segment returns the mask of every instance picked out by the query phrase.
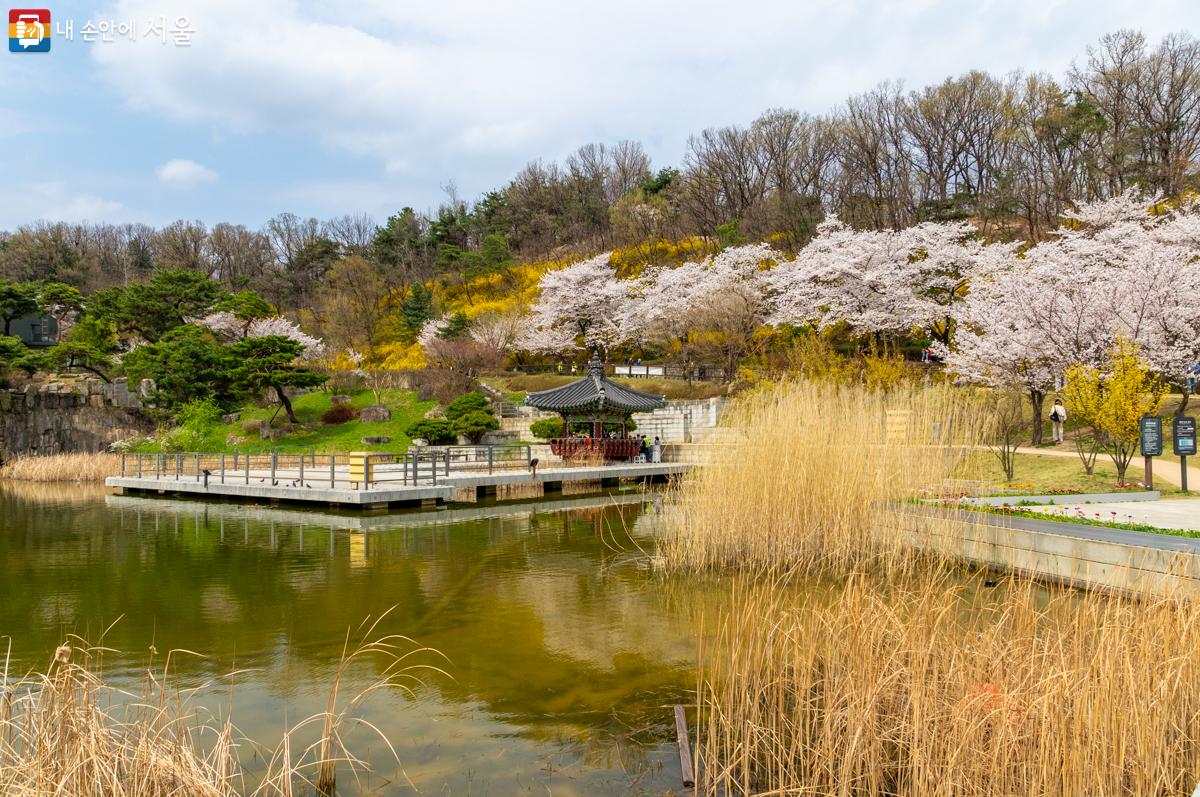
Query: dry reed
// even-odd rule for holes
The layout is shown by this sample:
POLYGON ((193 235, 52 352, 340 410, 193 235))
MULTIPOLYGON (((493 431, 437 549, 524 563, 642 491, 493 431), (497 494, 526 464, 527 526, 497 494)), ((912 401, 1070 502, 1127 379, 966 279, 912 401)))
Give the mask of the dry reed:
POLYGON ((871 560, 893 562, 906 540, 888 530, 895 524, 885 521, 907 507, 906 500, 920 490, 939 492, 952 474, 959 473, 987 417, 970 394, 945 386, 922 387, 907 383, 889 392, 808 381, 788 381, 764 387, 739 401, 727 414, 725 421, 741 431, 717 461, 693 473, 672 496, 675 532, 665 536, 659 548, 667 566, 690 572, 728 568, 851 569, 871 560))
POLYGON ((703 795, 1007 796, 1014 795, 1174 795, 1190 793, 1200 774, 1200 606, 1185 595, 1130 598, 1042 585, 1013 575, 985 587, 984 576, 915 546, 910 524, 895 522, 916 490, 937 489, 980 433, 985 418, 947 388, 905 387, 887 394, 789 382, 764 390, 738 408, 735 421, 745 433, 723 465, 696 474, 676 494, 674 528, 659 547, 666 566, 679 572, 718 571, 733 574, 730 602, 702 650, 698 684, 698 752, 703 795), (906 436, 888 438, 883 417, 888 409, 908 410, 906 436))
POLYGON ((120 455, 108 453, 65 453, 43 456, 23 456, 15 458, 0 466, 0 480, 39 482, 72 482, 76 483, 93 482, 102 483, 106 477, 116 475, 120 468, 120 455))
MULTIPOLYGON (((0 701, 0 793, 25 797, 68 795, 75 797, 287 797, 311 789, 327 797, 335 794, 338 767, 346 767, 358 781, 368 765, 344 745, 341 732, 348 721, 373 726, 354 716, 355 710, 368 696, 381 689, 411 690, 421 670, 438 668, 412 660, 430 651, 396 635, 368 640, 382 617, 363 622, 364 636, 357 644, 350 644, 350 634, 331 687, 326 709, 287 728, 276 748, 265 750, 238 732, 229 714, 222 718, 194 706, 191 699, 198 689, 183 690, 172 685, 171 658, 186 651, 172 652, 158 671, 149 673, 136 693, 107 683, 100 676, 105 649, 63 644, 44 672, 10 680, 6 663, 0 701), (364 657, 374 675, 368 685, 347 696, 342 695, 347 668, 364 657), (242 750, 256 750, 267 763, 261 777, 251 779, 242 767, 242 750), (315 741, 297 748, 297 737, 315 735, 315 741)), ((382 744, 400 766, 395 751, 385 738, 382 744)))
POLYGON ((702 794, 807 794, 1005 797, 1012 795, 1175 795, 1191 793, 1200 773, 1200 612, 1193 603, 1157 597, 1140 602, 1065 590, 1048 591, 1014 576, 982 589, 982 577, 967 580, 945 569, 898 583, 860 574, 835 587, 794 590, 742 583, 705 662, 699 693, 699 742, 707 765, 702 794))

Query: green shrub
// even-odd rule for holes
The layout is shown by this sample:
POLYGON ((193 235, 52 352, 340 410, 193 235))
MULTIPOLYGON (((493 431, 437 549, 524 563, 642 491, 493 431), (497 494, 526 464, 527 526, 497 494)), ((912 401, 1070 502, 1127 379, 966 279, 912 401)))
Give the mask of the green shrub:
POLYGON ((446 418, 452 422, 472 412, 478 412, 491 415, 492 410, 485 396, 477 392, 470 392, 457 397, 446 407, 446 418))
POLYGON ((455 434, 466 437, 473 443, 478 443, 485 433, 499 429, 499 423, 491 413, 476 410, 460 415, 451 422, 451 427, 455 434))
POLYGON ((211 398, 206 397, 185 402, 176 412, 176 426, 161 434, 158 441, 161 448, 166 451, 185 451, 194 452, 203 451, 210 435, 220 422, 223 412, 222 408, 211 398))
POLYGON ((324 411, 321 417, 323 423, 329 425, 345 423, 354 419, 359 415, 353 406, 348 403, 341 403, 339 404, 334 404, 324 411))
POLYGON ((422 438, 434 445, 450 444, 455 442, 456 434, 452 429, 449 421, 442 419, 422 419, 411 424, 405 429, 405 433, 412 439, 422 438))
POLYGON ((563 426, 562 420, 557 418, 547 418, 533 422, 530 426, 530 431, 533 436, 543 440, 548 440, 561 437, 563 426))

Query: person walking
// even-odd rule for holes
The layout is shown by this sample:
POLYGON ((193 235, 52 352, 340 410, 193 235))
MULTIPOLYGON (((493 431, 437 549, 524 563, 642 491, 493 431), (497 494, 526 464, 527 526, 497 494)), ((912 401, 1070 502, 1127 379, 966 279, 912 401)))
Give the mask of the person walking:
POLYGON ((656 436, 653 443, 651 451, 652 451, 651 461, 655 463, 661 462, 661 458, 662 448, 660 436, 656 436))
POLYGON ((1057 397, 1050 412, 1050 419, 1052 422, 1053 440, 1057 444, 1064 442, 1064 426, 1067 419, 1067 411, 1060 401, 1057 397))

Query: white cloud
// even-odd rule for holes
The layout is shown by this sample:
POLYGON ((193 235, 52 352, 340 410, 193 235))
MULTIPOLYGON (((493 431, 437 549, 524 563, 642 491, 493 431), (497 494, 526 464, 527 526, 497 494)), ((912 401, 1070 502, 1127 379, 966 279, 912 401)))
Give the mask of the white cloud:
POLYGON ((14 229, 18 226, 38 220, 74 222, 125 222, 142 220, 141 215, 132 212, 120 202, 73 189, 60 181, 11 184, 0 196, 0 229, 14 229))
MULTIPOLYGON (((449 0, 439 3, 367 0, 352 7, 332 0, 209 0, 186 10, 195 31, 191 48, 121 40, 90 50, 100 75, 117 88, 129 107, 210 128, 215 133, 257 132, 319 140, 337 152, 376 159, 380 172, 403 177, 409 195, 435 197, 448 178, 456 179, 467 195, 499 184, 530 158, 559 158, 586 141, 632 138, 644 141, 660 165, 678 162, 688 135, 708 126, 748 122, 766 108, 783 106, 818 113, 886 79, 903 79, 910 88, 976 68, 1002 73, 1017 69, 1061 71, 1101 34, 1122 27, 1141 27, 1152 41, 1196 18, 1192 0, 1145 0, 1133 6, 1122 0, 988 0, 966 5, 945 0, 747 0, 735 9, 720 0, 615 0, 601 7, 547 0, 449 0)), ((178 16, 182 8, 173 0, 116 0, 103 17, 138 19, 178 16)))
POLYGON ((212 170, 194 161, 187 159, 172 159, 158 167, 156 171, 159 180, 166 185, 183 188, 190 188, 200 183, 216 181, 218 174, 212 170))

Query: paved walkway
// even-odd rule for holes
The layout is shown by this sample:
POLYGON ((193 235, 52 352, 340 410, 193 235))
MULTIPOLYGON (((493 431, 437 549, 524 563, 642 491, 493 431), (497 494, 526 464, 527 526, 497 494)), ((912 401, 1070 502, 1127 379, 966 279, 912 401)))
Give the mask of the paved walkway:
MULTIPOLYGON (((1089 519, 1112 520, 1145 524, 1164 529, 1183 529, 1200 531, 1200 498, 1132 502, 1120 502, 1089 504, 1079 507, 1089 519)), ((1023 507, 1031 511, 1069 517, 1075 512, 1064 513, 1062 507, 1023 507)), ((1069 506, 1070 496, 1064 496, 1063 501, 1069 506)))
MULTIPOLYGON (((1181 477, 1179 465, 1174 461, 1156 458, 1153 473, 1155 481, 1164 481, 1177 487, 1181 486, 1181 477)), ((1020 447, 1016 453, 1039 456, 1062 457, 1078 460, 1079 458, 1072 445, 1068 442, 1056 448, 1042 448, 1020 447)), ((1189 490, 1200 491, 1200 468, 1189 466, 1188 471, 1189 490)), ((1135 456, 1131 463, 1140 466, 1143 458, 1135 456)), ((1102 451, 1097 460, 1107 457, 1102 451)))

